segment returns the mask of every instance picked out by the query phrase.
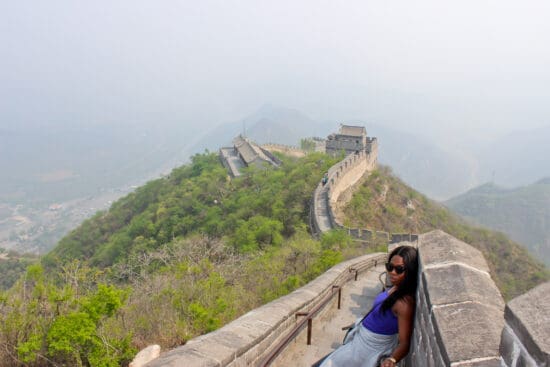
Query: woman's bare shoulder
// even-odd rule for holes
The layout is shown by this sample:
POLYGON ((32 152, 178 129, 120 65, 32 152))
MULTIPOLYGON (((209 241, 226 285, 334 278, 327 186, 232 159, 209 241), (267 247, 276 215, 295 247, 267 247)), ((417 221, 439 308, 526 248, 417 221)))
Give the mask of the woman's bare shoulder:
POLYGON ((411 314, 414 312, 415 306, 415 301, 414 297, 409 296, 405 296, 405 297, 397 300, 392 308, 393 310, 396 314, 411 314))

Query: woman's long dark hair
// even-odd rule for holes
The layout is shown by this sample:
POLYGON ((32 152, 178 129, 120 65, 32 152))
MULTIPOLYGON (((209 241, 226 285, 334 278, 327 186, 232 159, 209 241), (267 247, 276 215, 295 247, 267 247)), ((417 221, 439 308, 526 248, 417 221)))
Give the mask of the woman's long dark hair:
POLYGON ((382 304, 381 309, 384 312, 392 308, 396 301, 403 298, 406 301, 409 296, 415 299, 418 279, 418 266, 417 251, 414 247, 408 246, 398 246, 390 254, 388 258, 389 263, 393 257, 397 255, 403 258, 405 269, 405 277, 403 281, 392 294, 387 297, 382 304))

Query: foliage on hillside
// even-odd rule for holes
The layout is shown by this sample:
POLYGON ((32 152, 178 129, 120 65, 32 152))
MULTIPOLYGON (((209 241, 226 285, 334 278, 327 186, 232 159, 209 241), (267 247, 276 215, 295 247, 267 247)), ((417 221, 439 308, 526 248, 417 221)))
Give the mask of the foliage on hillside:
POLYGON ((286 159, 281 169, 247 170, 242 178, 229 180, 214 154, 195 155, 191 164, 174 170, 168 177, 151 182, 114 204, 109 212, 98 214, 66 237, 42 262, 29 268, 24 276, 8 291, 0 294, 0 358, 9 366, 45 366, 49 365, 112 366, 126 363, 135 350, 152 343, 160 343, 164 348, 180 345, 190 338, 215 329, 247 311, 282 295, 308 282, 334 264, 365 252, 364 248, 355 248, 347 235, 341 232, 330 233, 318 241, 311 239, 306 229, 308 206, 312 192, 323 173, 335 162, 323 154, 313 154, 298 160, 286 159))
POLYGON ((291 236, 297 229, 305 226, 309 200, 320 175, 335 161, 321 154, 312 154, 300 160, 287 160, 281 169, 248 169, 242 178, 230 181, 216 154, 193 155, 192 164, 175 169, 168 177, 150 182, 114 204, 108 212, 100 213, 88 220, 62 240, 59 244, 45 259, 47 264, 53 264, 73 259, 90 260, 91 264, 102 267, 111 265, 130 255, 154 249, 177 238, 199 233, 214 237, 223 237, 239 251, 253 251, 267 246, 281 244, 282 238, 291 236))
MULTIPOLYGON (((99 213, 71 233, 39 264, 32 265, 10 290, 0 293, 0 358, 6 366, 47 366, 51 365, 114 366, 127 363, 136 350, 152 343, 159 343, 165 348, 185 343, 188 339, 215 329, 253 308, 283 295, 308 282, 336 263, 365 252, 364 248, 357 247, 344 232, 330 232, 317 242, 308 235, 306 222, 308 207, 314 187, 335 160, 324 155, 314 153, 300 159, 282 158, 285 164, 279 169, 247 169, 242 177, 230 180, 214 154, 194 155, 191 164, 175 169, 169 176, 149 183, 114 204, 108 212, 99 213)), ((372 173, 345 209, 348 225, 364 226, 394 232, 422 232, 439 228, 481 249, 487 258, 499 286, 507 299, 550 277, 547 270, 531 260, 521 248, 501 234, 469 227, 446 210, 407 187, 383 169, 372 173)))
POLYGON ((344 209, 344 213, 346 217, 345 224, 354 227, 361 227, 372 228, 397 233, 422 233, 436 229, 440 229, 473 246, 482 251, 488 263, 495 282, 506 300, 521 294, 540 283, 550 279, 550 274, 543 264, 534 260, 523 247, 507 238, 504 234, 481 228, 473 227, 441 205, 429 199, 406 185, 396 177, 392 175, 390 169, 385 166, 371 174, 357 190, 350 201, 344 209))
POLYGON ((22 255, 14 251, 8 251, 4 252, 4 250, 0 248, 0 290, 6 290, 10 288, 25 271, 28 266, 38 261, 38 257, 33 255, 26 254, 22 255))
POLYGON ((550 266, 550 214, 550 179, 542 180, 530 185, 512 189, 505 189, 493 184, 486 184, 475 188, 459 196, 445 202, 445 205, 449 207, 454 211, 482 225, 504 232, 516 240, 527 246, 532 253, 550 266))

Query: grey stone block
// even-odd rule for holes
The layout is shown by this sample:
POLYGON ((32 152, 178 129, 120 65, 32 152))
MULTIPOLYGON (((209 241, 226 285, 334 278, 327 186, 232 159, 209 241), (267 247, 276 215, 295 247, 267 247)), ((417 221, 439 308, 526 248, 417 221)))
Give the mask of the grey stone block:
POLYGON ((489 268, 481 252, 469 245, 440 230, 435 230, 419 236, 419 250, 422 266, 425 267, 449 263, 460 262, 489 273, 489 268))
POLYGON ((383 239, 387 241, 389 241, 389 234, 388 232, 380 231, 376 231, 375 234, 377 239, 383 239))
POLYGON ((510 301, 505 310, 505 318, 507 323, 522 343, 532 358, 542 365, 550 366, 550 281, 538 286, 526 293, 510 301))
POLYGON ((435 308, 432 313, 432 323, 434 326, 438 347, 442 355, 446 366, 454 362, 471 360, 477 358, 495 357, 499 355, 499 345, 501 333, 504 326, 504 321, 501 312, 496 311, 495 308, 476 303, 470 302, 469 303, 455 304, 448 306, 435 308))
POLYGON ((206 367, 220 367, 222 366, 220 362, 198 353, 186 346, 182 346, 173 350, 146 364, 145 367, 179 367, 183 366, 206 367))
POLYGON ((515 343, 513 332, 506 324, 502 332, 501 336, 501 340, 499 350, 500 354, 504 361, 507 366, 512 366, 514 362, 515 356, 520 347, 515 343))
POLYGON ((362 229, 361 234, 361 239, 366 240, 371 240, 372 236, 372 232, 371 231, 366 229, 362 229))
POLYGON ((429 298, 428 304, 433 305, 441 305, 469 301, 473 301, 492 306, 503 312, 505 304, 498 289, 492 280, 485 274, 475 270, 457 264, 453 264, 448 266, 429 269, 425 270, 422 275, 422 281, 428 291, 427 295, 429 298))
POLYGON ((502 362, 500 358, 495 358, 479 361, 474 361, 460 364, 460 367, 502 367, 502 362))
POLYGON ((188 346, 195 353, 206 356, 210 359, 217 361, 219 361, 222 366, 226 365, 235 359, 239 355, 243 354, 248 349, 248 345, 253 341, 253 338, 247 335, 239 335, 231 332, 221 331, 213 334, 207 343, 198 343, 188 346))

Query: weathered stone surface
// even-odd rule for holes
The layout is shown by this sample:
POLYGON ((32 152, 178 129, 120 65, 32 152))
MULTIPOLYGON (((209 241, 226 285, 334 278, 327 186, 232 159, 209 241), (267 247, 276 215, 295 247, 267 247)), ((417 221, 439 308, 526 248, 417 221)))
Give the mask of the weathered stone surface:
POLYGON ((230 366, 236 367, 253 365, 265 356, 270 347, 292 328, 296 325, 295 313, 308 311, 332 293, 332 285, 342 283, 353 277, 349 272, 349 267, 360 268, 366 264, 373 264, 372 259, 379 259, 384 258, 386 254, 369 254, 337 265, 306 286, 290 294, 249 312, 218 330, 191 340, 185 345, 175 349, 161 356, 147 365, 149 367, 166 366, 207 367, 230 366))
POLYGON ((515 358, 516 350, 520 346, 516 346, 515 343, 513 332, 508 325, 504 326, 501 336, 501 340, 499 350, 501 356, 506 366, 512 366, 515 358))
POLYGON ((251 334, 252 329, 242 329, 242 333, 239 334, 225 330, 221 330, 215 333, 208 339, 208 343, 201 343, 191 344, 192 349, 200 354, 207 355, 213 359, 222 362, 222 365, 225 365, 240 355, 244 353, 253 345, 255 340, 254 333, 251 334))
POLYGON ((158 357, 161 349, 159 345, 150 345, 139 352, 132 361, 129 365, 129 367, 141 367, 158 357))
POLYGON ((435 230, 419 236, 419 246, 422 259, 422 267, 436 266, 456 262, 467 264, 472 267, 482 271, 489 272, 488 266, 481 252, 469 245, 440 230, 435 230))
POLYGON ((539 363, 545 363, 550 367, 550 282, 547 282, 510 301, 505 310, 505 318, 507 323, 522 343, 532 357, 539 363))
POLYGON ((502 367, 502 362, 500 358, 492 358, 483 360, 475 361, 464 363, 459 364, 459 367, 502 367))
POLYGON ((505 304, 499 291, 495 284, 486 274, 458 264, 453 264, 448 266, 428 269, 423 272, 423 281, 428 292, 429 302, 432 305, 442 305, 460 302, 473 301, 493 306, 502 312, 505 304))
POLYGON ((432 321, 438 341, 439 347, 443 356, 447 363, 471 360, 477 358, 483 358, 499 356, 499 345, 501 332, 504 326, 504 320, 501 312, 496 312, 494 308, 477 303, 469 302, 434 308, 432 315, 432 321))
POLYGON ((173 350, 150 362, 146 364, 146 367, 180 367, 184 366, 203 367, 222 367, 221 363, 207 356, 198 353, 186 346, 182 346, 173 350))

